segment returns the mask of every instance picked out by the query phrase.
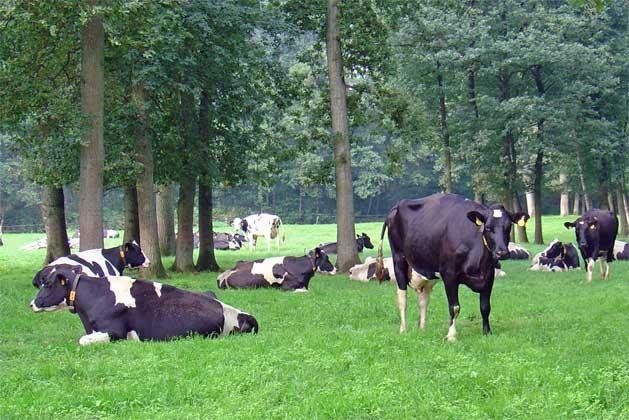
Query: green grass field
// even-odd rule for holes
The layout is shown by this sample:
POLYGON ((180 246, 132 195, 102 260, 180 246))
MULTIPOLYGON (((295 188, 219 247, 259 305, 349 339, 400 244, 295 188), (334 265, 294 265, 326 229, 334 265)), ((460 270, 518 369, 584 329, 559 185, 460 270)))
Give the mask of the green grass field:
MULTIPOLYGON (((449 320, 443 285, 436 285, 429 308, 427 330, 421 334, 416 327, 418 313, 415 293, 409 293, 409 333, 400 335, 394 285, 353 282, 345 276, 314 276, 308 293, 287 293, 276 290, 217 291, 220 300, 256 315, 261 333, 213 340, 196 337, 169 342, 127 342, 81 347, 77 341, 84 332, 78 316, 67 313, 31 314, 28 304, 37 292, 30 284, 43 259, 44 251, 22 252, 18 247, 42 235, 4 235, 5 246, 0 249, 0 418, 287 418, 291 419, 312 418, 629 418, 629 262, 613 262, 610 281, 600 281, 597 267, 593 284, 585 284, 583 270, 564 273, 527 272, 527 261, 507 261, 502 264, 507 276, 496 280, 492 300, 492 336, 482 337, 477 295, 462 286, 460 294, 462 308, 456 343, 443 342, 449 320)), ((299 255, 321 241, 335 240, 335 225, 289 225, 282 254, 299 255)), ((191 290, 217 290, 214 274, 171 275, 165 282, 191 290)), ((560 217, 544 217, 545 239, 573 240, 574 232, 564 229, 560 217)), ((225 270, 238 260, 275 254, 219 251, 218 261, 225 270)), ((358 224, 357 230, 374 238, 380 235, 381 223, 358 224)), ((534 254, 544 247, 527 246, 534 254)), ((375 248, 361 256, 375 255, 375 248)))

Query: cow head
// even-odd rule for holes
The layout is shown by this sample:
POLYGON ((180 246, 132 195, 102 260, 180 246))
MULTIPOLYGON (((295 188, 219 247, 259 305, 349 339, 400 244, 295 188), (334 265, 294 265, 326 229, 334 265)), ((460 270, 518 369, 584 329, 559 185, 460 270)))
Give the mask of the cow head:
POLYGON ((49 267, 52 268, 44 279, 39 291, 35 298, 30 304, 32 312, 40 312, 45 311, 50 312, 69 308, 66 300, 72 288, 72 281, 76 276, 81 274, 81 266, 74 266, 66 264, 49 267))
POLYGON ((314 267, 317 271, 329 274, 336 274, 336 270, 332 263, 331 263, 327 254, 318 247, 312 252, 313 263, 314 267))
POLYGON ((598 245, 600 228, 597 217, 588 215, 585 215, 578 218, 573 222, 565 222, 564 225, 567 229, 575 228, 576 239, 579 247, 582 251, 587 249, 589 247, 595 247, 598 245))
POLYGON ((509 213, 502 205, 494 204, 487 209, 476 211, 471 211, 467 213, 468 219, 477 225, 482 234, 485 245, 491 253, 494 259, 499 259, 509 254, 508 245, 509 239, 513 223, 524 226, 530 216, 526 212, 509 213))
POLYGON ((125 243, 122 247, 122 252, 124 253, 124 257, 126 265, 131 268, 140 266, 145 268, 150 266, 150 261, 144 253, 141 248, 139 244, 135 241, 125 243))
POLYGON ((365 248, 372 249, 374 248, 374 246, 370 239, 370 237, 364 232, 360 234, 362 235, 357 235, 357 240, 362 242, 362 244, 365 248))
POLYGON ((563 243, 555 238, 550 244, 542 253, 541 256, 553 259, 563 254, 564 248, 563 243))
POLYGON ((32 285, 36 288, 38 289, 42 287, 46 279, 56 268, 57 267, 53 265, 51 266, 47 266, 42 269, 36 273, 32 281, 32 285))
POLYGON ((234 328, 233 332, 246 333, 250 333, 257 334, 259 330, 259 327, 256 319, 252 315, 245 313, 240 313, 237 315, 238 327, 234 328))

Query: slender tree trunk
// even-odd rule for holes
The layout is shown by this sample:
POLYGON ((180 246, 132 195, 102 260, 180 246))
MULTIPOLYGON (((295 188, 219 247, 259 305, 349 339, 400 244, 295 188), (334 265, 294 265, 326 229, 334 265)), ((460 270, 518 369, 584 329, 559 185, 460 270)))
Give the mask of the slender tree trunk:
POLYGON ((436 64, 437 81, 439 93, 439 104, 440 128, 443 144, 444 172, 444 188, 446 193, 452 193, 453 189, 452 178, 452 160, 451 153, 450 138, 447 123, 447 110, 446 105, 445 90, 443 86, 443 79, 440 64, 438 60, 436 64))
POLYGON ((527 206, 527 210, 529 214, 529 216, 533 218, 536 217, 535 210, 536 209, 535 204, 535 195, 534 191, 529 191, 525 193, 526 197, 527 206))
POLYGON ((599 185, 600 190, 599 209, 612 210, 609 206, 608 200, 609 190, 609 172, 607 159, 603 158, 601 160, 601 168, 599 176, 599 185))
MULTIPOLYGON (((515 226, 516 228, 515 230, 517 234, 518 242, 523 243, 529 243, 526 227, 522 227, 516 224, 515 226)), ((522 212, 522 205, 519 196, 516 191, 516 193, 513 198, 513 212, 522 212)))
MULTIPOLYGON (((95 15, 90 18, 81 31, 81 109, 83 114, 89 118, 89 127, 85 132, 80 152, 80 172, 79 185, 80 191, 79 204, 80 250, 103 248, 103 185, 104 163, 103 121, 104 111, 104 32, 102 16, 95 15)), ((97 0, 88 0, 89 9, 93 9, 97 4, 97 0)))
POLYGON ((158 233, 160 249, 163 256, 170 256, 175 255, 176 249, 176 245, 175 224, 174 219, 175 213, 174 209, 175 197, 175 189, 173 183, 157 186, 156 202, 157 212, 158 233))
POLYGON ((559 178, 560 185, 561 189, 560 204, 560 216, 565 217, 569 215, 569 193, 568 178, 567 173, 561 172, 559 178))
POLYGON ((123 240, 124 243, 131 242, 135 240, 138 244, 141 243, 138 210, 138 203, 136 185, 125 187, 124 191, 125 213, 125 226, 123 240))
POLYGON ((475 72, 473 66, 470 66, 467 71, 467 79, 468 101, 473 108, 476 120, 480 119, 479 118, 479 112, 478 107, 475 90, 475 72))
POLYGON ((218 272, 220 269, 216 260, 214 249, 213 237, 212 202, 212 188, 211 183, 199 180, 199 214, 199 252, 196 269, 200 271, 209 271, 218 272))
POLYGON ((65 217, 64 195, 63 188, 49 186, 45 186, 43 190, 43 200, 42 211, 44 220, 47 242, 47 250, 44 263, 47 264, 59 258, 70 254, 70 249, 68 244, 68 240, 65 217))
POLYGON ((583 213, 592 209, 592 204, 591 200, 585 180, 584 169, 580 151, 580 147, 577 143, 576 149, 577 159, 577 164, 579 175, 579 177, 583 199, 583 208, 584 206, 583 213))
POLYGON ((613 198, 613 193, 611 187, 607 192, 607 199, 608 209, 613 212, 615 212, 615 208, 613 198))
POLYGON ((479 202, 477 203, 482 203, 482 195, 481 191, 475 188, 473 191, 474 197, 474 201, 479 202))
POLYGON ((623 193, 623 202, 625 210, 625 215, 628 222, 629 222, 629 201, 626 193, 623 193))
POLYGON ((140 165, 141 169, 136 182, 139 221, 141 241, 141 247, 151 262, 150 267, 141 269, 141 276, 148 279, 153 278, 166 278, 166 273, 161 258, 158 235, 155 198, 153 180, 153 156, 152 143, 149 137, 148 117, 146 106, 146 93, 143 85, 139 84, 133 88, 133 100, 136 107, 138 125, 135 135, 135 144, 136 160, 140 165))
POLYGON ((580 194, 577 192, 575 192, 574 195, 574 203, 572 213, 574 215, 580 215, 580 194))
MULTIPOLYGON (((544 128, 545 118, 540 118, 537 122, 536 145, 535 176, 534 184, 535 200, 535 244, 543 244, 542 223, 542 194, 543 172, 544 135, 544 128)), ((539 97, 543 97, 545 93, 545 89, 542 75, 543 69, 542 65, 534 65, 531 70, 535 83, 537 91, 539 97)))
POLYGON ((336 171, 336 203, 337 237, 338 252, 336 264, 339 272, 345 273, 354 265, 360 262, 355 243, 354 208, 350 153, 349 130, 346 92, 346 87, 343 75, 343 68, 338 17, 339 13, 338 0, 328 0, 326 43, 331 109, 332 130, 336 171))
POLYGON ((616 188, 616 193, 618 209, 617 214, 619 218, 620 226, 620 233, 623 237, 629 235, 629 217, 628 217, 623 198, 622 188, 619 184, 616 188))
POLYGON ((196 185, 196 181, 192 176, 180 179, 179 197, 177 211, 178 228, 177 232, 176 249, 176 257, 173 266, 174 270, 180 272, 196 271, 193 260, 194 240, 194 204, 196 185))

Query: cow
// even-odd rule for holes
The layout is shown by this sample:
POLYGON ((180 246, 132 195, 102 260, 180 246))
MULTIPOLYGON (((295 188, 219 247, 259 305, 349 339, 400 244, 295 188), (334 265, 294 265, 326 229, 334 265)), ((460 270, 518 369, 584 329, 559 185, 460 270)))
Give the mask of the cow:
POLYGON ((285 242, 285 231, 281 220, 279 216, 266 213, 260 213, 245 217, 244 219, 239 218, 235 218, 232 223, 232 227, 237 230, 242 230, 246 239, 249 243, 249 248, 251 252, 257 243, 257 238, 261 237, 265 237, 267 242, 267 251, 270 251, 271 241, 275 239, 278 251, 280 247, 280 239, 285 242), (280 227, 283 231, 280 238, 280 227))
POLYGON ((223 250, 239 250, 242 246, 243 241, 244 243, 244 236, 240 234, 233 234, 222 232, 215 232, 213 236, 214 249, 223 250))
MULTIPOLYGON (((360 234, 362 235, 357 235, 356 242, 356 248, 358 253, 362 252, 364 248, 373 249, 374 247, 373 243, 371 242, 370 237, 365 233, 360 234)), ((332 254, 337 254, 337 243, 335 242, 330 243, 322 243, 318 245, 318 249, 319 248, 329 255, 332 254)))
POLYGON ((609 278, 609 263, 614 260, 614 248, 615 242, 618 232, 619 221, 614 212, 597 209, 592 209, 583 214, 573 222, 565 222, 564 225, 567 229, 575 228, 576 241, 579 248, 587 270, 586 275, 587 282, 592 282, 592 273, 596 260, 599 260, 601 276, 604 280, 609 278))
POLYGON ((539 271, 560 272, 575 269, 580 269, 579 257, 576 248, 570 243, 565 244, 557 239, 554 239, 545 250, 537 254, 533 257, 532 264, 529 270, 534 271, 539 271))
POLYGON ((515 260, 518 259, 529 259, 531 256, 529 251, 513 242, 509 242, 508 247, 509 253, 507 259, 515 260))
POLYGON ((629 245, 625 242, 616 240, 614 246, 614 257, 618 260, 629 260, 629 245))
POLYGON ((258 333, 258 321, 249 314, 227 305, 207 294, 186 291, 166 284, 141 280, 125 276, 93 277, 81 272, 81 267, 60 263, 46 277, 36 297, 30 304, 32 312, 48 312, 68 308, 78 314, 84 326, 86 334, 79 339, 79 345, 87 345, 127 339, 143 341, 148 340, 156 340, 161 341, 195 334, 212 337, 224 336, 235 332, 248 333, 258 333))
POLYGON ((335 274, 336 270, 325 253, 317 248, 312 255, 307 255, 300 257, 293 257, 289 256, 268 258, 254 261, 240 261, 230 270, 225 271, 217 277, 217 286, 222 289, 231 288, 254 288, 273 287, 288 291, 303 292, 308 291, 309 282, 317 270, 335 274))
POLYGON ((508 240, 513 223, 523 226, 530 217, 524 212, 510 213, 499 203, 488 207, 455 194, 435 194, 421 199, 403 199, 392 208, 383 224, 378 251, 378 262, 376 274, 380 281, 384 278, 384 264, 382 256, 382 240, 387 229, 397 286, 397 303, 400 314, 400 332, 406 332, 406 298, 408 285, 417 290, 420 315, 419 328, 425 330, 426 312, 431 291, 438 279, 437 272, 443 280, 449 307, 450 323, 446 340, 456 341, 456 319, 460 311, 458 289, 461 283, 480 295, 480 308, 483 334, 489 334, 491 330, 489 320, 491 294, 495 276, 495 267, 498 260, 508 254, 508 240))
POLYGON ((53 271, 54 266, 64 264, 81 266, 83 274, 93 277, 118 276, 122 275, 125 267, 149 267, 150 261, 136 242, 132 241, 126 243, 119 247, 115 247, 106 249, 95 249, 83 251, 56 259, 41 270, 37 272, 32 282, 33 286, 40 288, 47 276, 53 271))
POLYGON ((103 232, 103 237, 106 238, 118 238, 120 235, 119 231, 110 229, 104 229, 103 232))

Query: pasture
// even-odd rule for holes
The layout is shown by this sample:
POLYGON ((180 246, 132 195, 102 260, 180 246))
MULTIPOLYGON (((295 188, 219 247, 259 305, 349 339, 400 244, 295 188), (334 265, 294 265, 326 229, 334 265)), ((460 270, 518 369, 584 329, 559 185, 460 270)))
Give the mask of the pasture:
MULTIPOLYGON (((561 273, 527 272, 528 261, 505 261, 502 265, 508 276, 497 279, 492 293, 492 336, 482 337, 478 296, 464 287, 460 288, 461 314, 457 323, 459 342, 446 343, 448 312, 442 284, 435 287, 428 313, 428 329, 421 334, 417 329, 416 293, 409 293, 408 333, 400 336, 394 285, 350 281, 346 275, 316 275, 310 283, 310 293, 287 293, 276 290, 217 290, 215 273, 180 275, 171 273, 166 283, 193 290, 214 290, 222 301, 254 314, 260 324, 260 334, 214 340, 195 338, 166 342, 124 342, 80 348, 77 341, 84 331, 77 316, 67 313, 31 314, 27 303, 37 294, 30 281, 43 260, 44 251, 22 252, 18 247, 42 236, 30 234, 5 234, 0 256, 0 417, 18 418, 350 418, 629 418, 629 262, 613 262, 610 281, 600 281, 596 267, 593 284, 584 284, 584 270, 561 273)), ((335 225, 288 225, 281 254, 300 255, 321 241, 335 241, 335 225)), ((547 242, 556 237, 574 243, 574 232, 564 229, 563 222, 574 218, 544 217, 544 235, 547 242)), ((228 270, 236 260, 268 256, 264 239, 258 251, 216 251, 220 266, 228 270)), ((381 223, 357 224, 357 233, 366 232, 377 245, 381 223)), ((362 258, 377 255, 375 249, 364 252, 362 258)), ((544 247, 525 245, 534 254, 544 247)))

